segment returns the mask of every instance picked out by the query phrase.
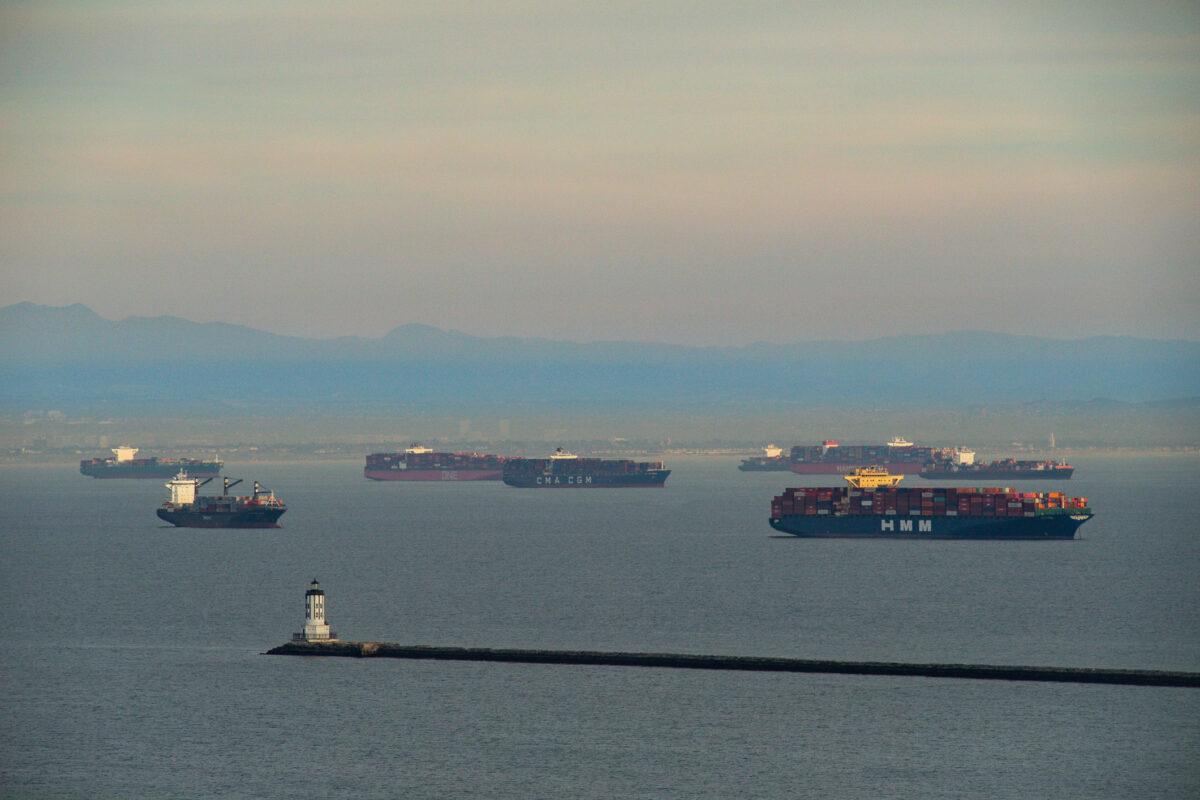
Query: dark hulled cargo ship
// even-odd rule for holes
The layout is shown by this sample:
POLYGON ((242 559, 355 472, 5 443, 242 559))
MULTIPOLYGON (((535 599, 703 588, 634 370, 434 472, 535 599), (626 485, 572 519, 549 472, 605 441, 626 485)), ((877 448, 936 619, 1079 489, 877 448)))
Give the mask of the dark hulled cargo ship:
POLYGON ((179 459, 135 458, 139 448, 120 446, 112 449, 114 457, 86 459, 80 461, 80 472, 87 476, 104 479, 127 478, 133 479, 160 478, 170 478, 182 469, 194 477, 217 477, 224 463, 216 459, 209 461, 186 458, 179 459))
POLYGON ((897 437, 882 445, 842 445, 836 440, 827 440, 818 446, 798 446, 791 448, 789 469, 796 474, 845 474, 859 468, 880 465, 897 474, 917 474, 929 463, 946 458, 953 452, 949 449, 915 445, 911 442, 897 437))
POLYGON ((963 464, 952 461, 942 461, 929 464, 919 473, 920 477, 930 480, 1028 480, 1069 479, 1073 475, 1074 467, 1067 463, 1051 460, 1026 460, 1002 459, 986 464, 963 464))
POLYGON ((772 443, 763 448, 763 455, 749 457, 742 460, 738 468, 742 471, 754 472, 769 471, 789 471, 790 467, 789 460, 782 455, 782 449, 772 443))
POLYGON ((156 511, 159 518, 177 527, 210 528, 277 528, 279 519, 286 510, 286 505, 276 497, 273 491, 263 488, 256 480, 253 484, 253 493, 248 496, 230 496, 228 490, 242 481, 224 479, 222 495, 200 495, 197 491, 211 480, 192 477, 182 471, 165 485, 171 492, 171 498, 156 511))
POLYGON ((364 477, 379 481, 466 481, 501 480, 505 457, 490 454, 435 452, 416 443, 402 452, 369 454, 366 458, 364 477))
POLYGON ((884 470, 861 469, 846 477, 848 487, 795 487, 772 499, 770 525, 776 530, 800 537, 887 538, 918 539, 1073 539, 1079 527, 1093 516, 1086 498, 1066 496, 1058 492, 1018 492, 1010 488, 940 487, 898 488, 896 484, 902 476, 890 475, 884 470))
POLYGON ((513 458, 505 461, 502 480, 507 485, 520 488, 608 488, 663 487, 670 472, 661 462, 635 462, 631 460, 618 460, 583 458, 558 448, 548 459, 513 458))

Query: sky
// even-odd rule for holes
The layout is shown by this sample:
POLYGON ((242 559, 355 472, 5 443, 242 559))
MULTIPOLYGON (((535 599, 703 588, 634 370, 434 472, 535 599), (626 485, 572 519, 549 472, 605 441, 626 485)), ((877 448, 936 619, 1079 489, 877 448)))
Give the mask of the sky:
POLYGON ((1200 4, 1105 2, 565 2, 107 1, 0 4, 0 301, 88 305, 106 317, 170 314, 307 336, 374 335, 413 321, 478 334, 725 344, 980 329, 1068 337, 1108 334, 1200 339, 1200 4))

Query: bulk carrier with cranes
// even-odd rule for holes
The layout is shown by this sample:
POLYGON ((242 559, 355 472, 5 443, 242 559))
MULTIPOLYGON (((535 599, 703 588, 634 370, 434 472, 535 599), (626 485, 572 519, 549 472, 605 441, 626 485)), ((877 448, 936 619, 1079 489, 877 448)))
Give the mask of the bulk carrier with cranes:
POLYGON ((277 528, 279 519, 286 510, 286 506, 271 490, 263 488, 258 481, 254 481, 252 494, 243 496, 230 495, 229 490, 243 481, 223 478, 223 489, 221 495, 200 495, 199 490, 214 478, 199 479, 181 471, 164 486, 170 490, 171 496, 156 512, 159 518, 177 527, 208 528, 277 528))

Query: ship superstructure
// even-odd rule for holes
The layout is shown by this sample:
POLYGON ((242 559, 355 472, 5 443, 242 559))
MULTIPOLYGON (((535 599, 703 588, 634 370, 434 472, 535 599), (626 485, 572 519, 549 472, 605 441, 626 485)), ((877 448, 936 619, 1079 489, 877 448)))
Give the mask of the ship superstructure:
POLYGON ((852 474, 843 476, 849 486, 855 489, 863 489, 892 488, 898 485, 902 479, 904 475, 894 475, 881 467, 873 466, 865 468, 858 468, 852 474))

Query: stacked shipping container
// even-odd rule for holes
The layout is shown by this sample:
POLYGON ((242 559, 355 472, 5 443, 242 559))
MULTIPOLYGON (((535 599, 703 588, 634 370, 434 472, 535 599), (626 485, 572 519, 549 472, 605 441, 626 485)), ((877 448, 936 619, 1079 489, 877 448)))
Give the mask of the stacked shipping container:
POLYGON ((446 452, 371 453, 366 458, 367 468, 383 470, 398 468, 403 463, 407 469, 418 470, 477 470, 481 469, 494 470, 500 469, 506 459, 498 455, 469 452, 450 453, 446 452))
POLYGON ((1037 479, 1067 479, 1073 475, 1074 467, 1068 463, 1051 460, 1018 460, 1010 458, 994 461, 988 464, 975 464, 959 465, 947 459, 931 462, 919 473, 922 477, 935 480, 943 479, 970 480, 997 479, 1003 480, 1016 479, 1032 480, 1037 479))
POLYGON ((375 453, 367 456, 363 475, 369 479, 383 481, 459 481, 500 480, 506 457, 491 454, 434 452, 426 450, 411 450, 401 453, 375 453))
POLYGON ((792 515, 881 515, 914 516, 1026 517, 1088 511, 1088 499, 1084 497, 1069 497, 1060 492, 1018 492, 1010 488, 943 487, 857 489, 845 487, 804 487, 788 489, 772 500, 771 515, 775 519, 792 515))
POLYGON ((505 474, 540 473, 553 474, 562 473, 581 474, 628 475, 660 471, 664 469, 664 462, 637 462, 630 460, 583 458, 559 459, 531 459, 515 458, 509 460, 505 466, 505 474))

